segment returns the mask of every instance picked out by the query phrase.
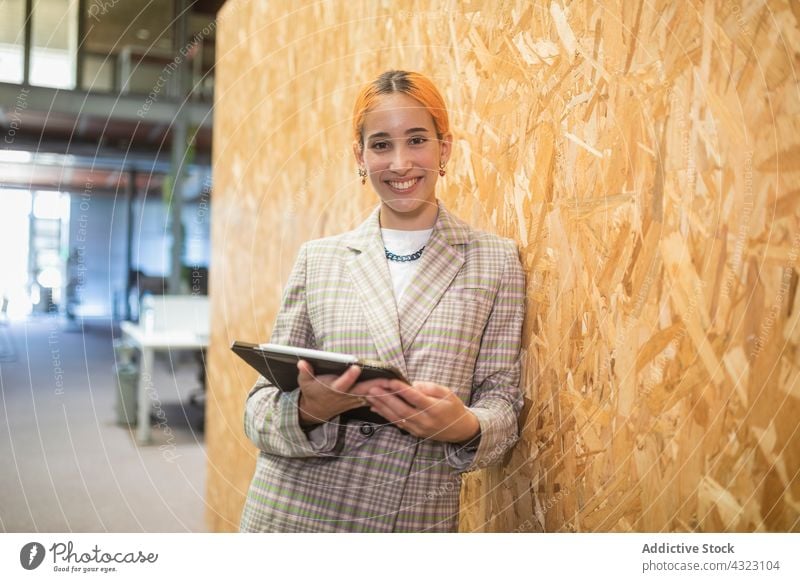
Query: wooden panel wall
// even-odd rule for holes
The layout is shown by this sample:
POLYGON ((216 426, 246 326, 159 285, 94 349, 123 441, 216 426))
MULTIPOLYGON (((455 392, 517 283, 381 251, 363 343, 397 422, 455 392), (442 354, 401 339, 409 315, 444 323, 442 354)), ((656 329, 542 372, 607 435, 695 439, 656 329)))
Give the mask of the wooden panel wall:
POLYGON ((463 219, 517 240, 528 276, 524 382, 527 396, 521 441, 501 467, 470 474, 462 490, 462 531, 800 531, 800 307, 797 296, 800 235, 800 102, 797 77, 800 43, 798 4, 779 1, 493 1, 449 2, 346 0, 314 2, 230 0, 220 13, 214 143, 213 255, 211 282, 213 322, 209 375, 209 525, 217 531, 235 530, 256 454, 240 429, 243 402, 254 375, 227 351, 232 338, 266 339, 296 250, 304 240, 347 230, 361 221, 377 199, 358 182, 350 151, 350 113, 357 86, 389 67, 418 70, 435 78, 450 106, 457 148, 439 196, 463 219))

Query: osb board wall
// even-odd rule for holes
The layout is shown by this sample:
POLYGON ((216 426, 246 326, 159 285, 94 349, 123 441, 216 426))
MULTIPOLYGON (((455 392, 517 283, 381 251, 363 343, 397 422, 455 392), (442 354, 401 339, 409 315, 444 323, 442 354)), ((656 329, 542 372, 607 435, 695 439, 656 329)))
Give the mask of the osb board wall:
POLYGON ((524 352, 526 404, 519 443, 500 466, 469 474, 462 490, 462 531, 800 531, 800 339, 797 262, 800 251, 800 102, 797 83, 800 11, 796 3, 752 1, 397 2, 340 0, 308 3, 230 0, 220 13, 215 117, 212 300, 213 315, 207 432, 209 524, 214 530, 235 530, 256 453, 241 431, 242 404, 255 375, 227 351, 232 338, 266 340, 294 254, 302 241, 350 229, 376 204, 374 195, 358 183, 350 151, 349 118, 356 87, 388 67, 420 70, 435 79, 450 106, 457 147, 439 195, 452 210, 475 225, 517 239, 529 282, 524 352))

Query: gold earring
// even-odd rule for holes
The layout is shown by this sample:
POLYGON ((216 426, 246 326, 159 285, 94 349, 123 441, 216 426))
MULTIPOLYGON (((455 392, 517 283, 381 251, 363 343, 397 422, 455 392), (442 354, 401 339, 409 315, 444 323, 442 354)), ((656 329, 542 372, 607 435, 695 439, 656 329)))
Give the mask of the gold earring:
POLYGON ((361 181, 362 185, 365 185, 367 176, 367 172, 365 168, 359 168, 358 173, 358 174, 361 178, 361 181))
POLYGON ((439 174, 441 177, 445 176, 446 173, 445 168, 445 163, 444 161, 440 161, 439 168, 439 174))

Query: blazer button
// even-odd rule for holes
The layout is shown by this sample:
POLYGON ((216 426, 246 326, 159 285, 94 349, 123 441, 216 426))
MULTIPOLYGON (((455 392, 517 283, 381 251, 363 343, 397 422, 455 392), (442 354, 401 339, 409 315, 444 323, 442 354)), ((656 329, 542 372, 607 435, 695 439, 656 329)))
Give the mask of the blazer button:
POLYGON ((361 434, 368 437, 373 435, 375 431, 375 429, 373 425, 369 423, 362 423, 360 426, 359 431, 360 429, 361 434))

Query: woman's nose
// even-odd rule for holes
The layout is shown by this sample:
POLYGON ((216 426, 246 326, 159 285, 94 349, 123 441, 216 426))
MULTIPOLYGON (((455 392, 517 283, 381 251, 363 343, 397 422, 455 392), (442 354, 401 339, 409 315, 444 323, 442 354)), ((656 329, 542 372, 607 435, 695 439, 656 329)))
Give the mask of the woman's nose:
POLYGON ((400 146, 394 147, 390 169, 395 170, 409 170, 412 166, 410 153, 407 148, 400 146))

